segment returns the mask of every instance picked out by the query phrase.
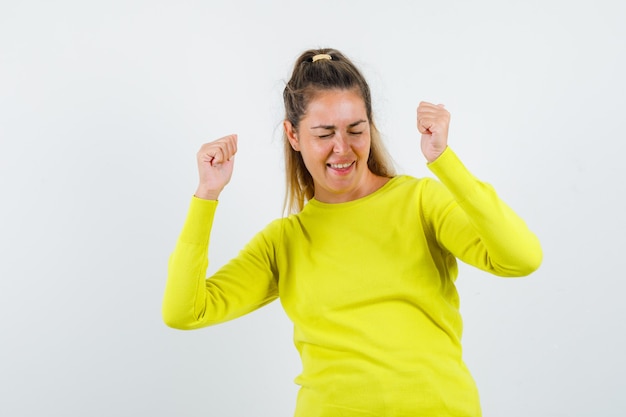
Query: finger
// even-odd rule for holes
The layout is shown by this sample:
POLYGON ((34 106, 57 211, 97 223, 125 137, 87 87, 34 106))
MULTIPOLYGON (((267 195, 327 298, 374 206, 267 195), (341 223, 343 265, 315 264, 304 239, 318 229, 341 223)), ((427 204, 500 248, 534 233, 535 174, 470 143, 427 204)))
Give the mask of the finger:
POLYGON ((204 144, 199 151, 198 156, 203 162, 209 163, 213 166, 220 164, 228 160, 232 159, 237 150, 236 143, 236 135, 230 135, 208 143, 204 144))
POLYGON ((234 134, 228 136, 227 144, 228 146, 228 151, 227 160, 231 160, 236 153, 237 151, 237 136, 238 135, 234 134))
POLYGON ((436 106, 437 110, 422 110, 418 111, 417 117, 418 123, 431 124, 437 124, 448 125, 450 120, 450 114, 447 110, 442 107, 437 107, 436 106))
POLYGON ((220 164, 224 162, 226 158, 225 159, 224 151, 221 147, 217 147, 214 151, 213 157, 211 161, 211 166, 215 166, 220 164))
POLYGON ((435 104, 422 101, 422 102, 419 103, 418 108, 418 112, 437 112, 443 110, 445 110, 445 104, 435 104))
POLYGON ((417 124, 418 130, 421 134, 427 134, 431 133, 431 129, 433 126, 433 124, 432 120, 428 119, 419 119, 417 124))
POLYGON ((200 161, 214 165, 220 163, 224 160, 224 151, 219 143, 214 142, 203 145, 198 155, 200 161))
POLYGON ((429 102, 421 101, 418 106, 418 111, 425 112, 431 111, 436 109, 438 108, 437 105, 434 104, 429 102))
POLYGON ((223 153, 224 160, 230 160, 236 154, 237 150, 237 134, 233 134, 224 137, 217 141, 220 145, 223 153))
POLYGON ((431 118, 443 117, 448 113, 446 109, 445 108, 436 106, 437 107, 429 108, 419 108, 417 114, 418 118, 432 117, 431 118))

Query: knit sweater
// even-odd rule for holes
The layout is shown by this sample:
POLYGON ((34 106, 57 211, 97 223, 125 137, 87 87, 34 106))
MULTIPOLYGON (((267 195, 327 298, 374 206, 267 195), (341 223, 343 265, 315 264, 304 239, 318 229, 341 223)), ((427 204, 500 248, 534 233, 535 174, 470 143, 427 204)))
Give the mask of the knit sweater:
POLYGON ((328 204, 311 199, 300 213, 274 221, 252 239, 238 255, 207 279, 207 256, 211 227, 217 202, 193 198, 184 227, 170 260, 163 310, 165 322, 175 328, 194 329, 234 319, 279 298, 286 313, 294 324, 294 343, 301 357, 303 369, 296 381, 300 386, 295 417, 434 416, 481 416, 476 386, 462 359, 462 324, 456 287, 457 259, 498 276, 524 276, 535 270, 541 262, 542 252, 537 238, 511 209, 499 199, 492 187, 476 179, 449 148, 428 167, 440 180, 395 176, 377 191, 363 198, 346 203, 328 204))

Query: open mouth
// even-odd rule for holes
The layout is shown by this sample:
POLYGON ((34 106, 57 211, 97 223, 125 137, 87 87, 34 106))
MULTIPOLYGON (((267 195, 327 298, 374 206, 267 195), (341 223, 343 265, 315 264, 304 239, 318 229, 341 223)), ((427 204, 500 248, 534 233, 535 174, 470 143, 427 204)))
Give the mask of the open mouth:
POLYGON ((349 168, 356 163, 353 161, 349 163, 334 164, 330 163, 327 164, 328 168, 329 167, 336 170, 345 170, 349 168))

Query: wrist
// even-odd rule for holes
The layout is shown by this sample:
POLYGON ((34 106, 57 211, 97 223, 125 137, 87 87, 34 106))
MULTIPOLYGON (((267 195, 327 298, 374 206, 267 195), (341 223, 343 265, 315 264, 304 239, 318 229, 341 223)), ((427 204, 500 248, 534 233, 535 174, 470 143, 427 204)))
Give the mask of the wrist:
POLYGON ((209 200, 218 200, 221 190, 209 190, 198 187, 198 188, 194 194, 194 196, 200 199, 209 200))
POLYGON ((424 155, 426 159, 429 164, 434 162, 448 149, 447 145, 441 149, 432 149, 424 152, 424 155))

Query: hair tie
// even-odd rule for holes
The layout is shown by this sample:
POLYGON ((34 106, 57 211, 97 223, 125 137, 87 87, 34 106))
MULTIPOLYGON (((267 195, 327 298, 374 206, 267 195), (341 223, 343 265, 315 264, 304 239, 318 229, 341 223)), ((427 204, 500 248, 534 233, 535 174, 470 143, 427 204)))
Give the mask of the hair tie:
POLYGON ((332 56, 328 54, 318 54, 312 57, 312 62, 316 62, 315 61, 324 59, 328 60, 332 60, 332 56))

